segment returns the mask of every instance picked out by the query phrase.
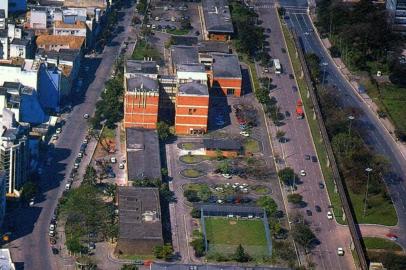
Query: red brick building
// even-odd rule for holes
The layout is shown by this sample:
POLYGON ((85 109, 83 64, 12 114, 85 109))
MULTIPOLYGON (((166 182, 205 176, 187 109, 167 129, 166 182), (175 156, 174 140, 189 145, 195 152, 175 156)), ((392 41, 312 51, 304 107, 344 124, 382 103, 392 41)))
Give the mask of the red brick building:
POLYGON ((211 40, 220 41, 225 41, 229 40, 234 32, 233 26, 230 13, 229 5, 227 0, 202 0, 203 24, 203 32, 204 38, 211 40))
POLYGON ((208 121, 209 99, 209 95, 208 88, 206 84, 201 84, 197 82, 188 82, 190 83, 180 84, 176 99, 176 107, 175 126, 175 130, 176 134, 203 134, 207 132, 208 121))
POLYGON ((237 55, 232 54, 216 53, 212 53, 213 59, 212 67, 212 71, 210 75, 211 94, 219 96, 220 95, 228 96, 229 95, 236 96, 238 97, 242 95, 242 76, 240 64, 237 55))
POLYGON ((132 78, 126 78, 125 81, 124 113, 124 128, 139 127, 150 129, 154 129, 158 120, 159 94, 159 86, 157 80, 140 75, 138 75, 132 78))

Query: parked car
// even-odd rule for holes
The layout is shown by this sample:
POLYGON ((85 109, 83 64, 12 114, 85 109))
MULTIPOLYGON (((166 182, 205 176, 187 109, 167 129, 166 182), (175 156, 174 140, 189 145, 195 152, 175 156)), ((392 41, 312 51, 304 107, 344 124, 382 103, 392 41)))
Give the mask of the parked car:
POLYGON ((245 137, 249 137, 251 135, 246 131, 241 131, 240 134, 241 135, 245 137))
POLYGON ((49 235, 50 237, 54 237, 55 236, 55 232, 56 231, 53 230, 49 231, 49 235))
POLYGON ((315 205, 315 208, 316 212, 321 212, 322 211, 320 206, 319 205, 315 205))
POLYGON ((321 182, 319 182, 319 187, 320 189, 324 189, 324 184, 321 182))
POLYGON ((312 211, 308 209, 309 210, 306 210, 307 217, 308 216, 312 216, 312 211))
POLYGON ((337 250, 337 254, 340 256, 344 256, 344 249, 340 247, 338 247, 337 250))
POLYGON ((71 184, 69 181, 67 184, 66 182, 65 189, 66 190, 70 190, 71 186, 71 184))
POLYGON ((83 115, 84 120, 85 119, 88 119, 89 117, 89 113, 88 115, 87 113, 83 115))
POLYGON ((34 206, 35 202, 35 198, 31 198, 29 204, 29 206, 34 206))
POLYGON ((310 160, 310 155, 305 155, 305 160, 310 160))
POLYGON ((120 163, 119 165, 119 169, 124 169, 125 167, 124 163, 120 163))
POLYGON ((301 176, 306 176, 306 172, 303 170, 301 170, 300 173, 301 176))
POLYGON ((318 160, 316 156, 312 156, 311 158, 312 162, 318 162, 318 160))
POLYGON ((116 157, 111 157, 110 160, 111 163, 116 163, 117 161, 116 157))
POLYGON ((56 134, 60 134, 62 132, 62 128, 57 128, 56 130, 56 134))

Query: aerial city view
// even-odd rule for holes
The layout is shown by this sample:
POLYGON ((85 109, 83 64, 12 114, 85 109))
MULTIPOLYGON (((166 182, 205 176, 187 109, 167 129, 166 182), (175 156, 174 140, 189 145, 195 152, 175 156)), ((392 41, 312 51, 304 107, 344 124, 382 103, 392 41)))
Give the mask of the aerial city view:
POLYGON ((0 0, 0 116, 1 128, 0 163, 0 269, 5 270, 148 270, 283 270, 406 270, 406 0, 13 0, 0 0))

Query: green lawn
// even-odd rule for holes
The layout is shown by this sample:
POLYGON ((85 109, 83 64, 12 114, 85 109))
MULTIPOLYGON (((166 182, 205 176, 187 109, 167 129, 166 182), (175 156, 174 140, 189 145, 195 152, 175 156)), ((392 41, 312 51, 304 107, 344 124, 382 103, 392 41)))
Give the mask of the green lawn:
POLYGON ((192 178, 197 178, 203 176, 205 173, 196 169, 185 169, 181 171, 181 175, 185 176, 183 177, 192 178))
POLYGON ((401 251, 402 249, 399 245, 392 241, 387 239, 374 237, 365 237, 363 238, 365 246, 368 249, 382 249, 388 251, 401 251))
POLYGON ((167 30, 167 33, 174 35, 187 35, 190 31, 191 30, 185 29, 174 29, 176 30, 169 29, 171 30, 167 30))
POLYGON ((260 149, 258 141, 249 138, 244 140, 244 144, 243 145, 245 152, 256 153, 260 151, 260 149))
MULTIPOLYGON (((347 224, 342 218, 343 215, 341 201, 339 194, 334 191, 335 187, 334 186, 333 176, 331 168, 327 164, 327 153, 319 130, 320 130, 316 119, 313 118, 311 109, 313 106, 311 100, 308 98, 302 98, 305 109, 306 118, 309 124, 310 129, 315 145, 316 150, 319 160, 323 175, 332 205, 333 205, 334 214, 338 223, 343 224, 347 224)), ((285 38, 287 45, 288 53, 291 59, 296 79, 300 93, 302 97, 307 97, 307 86, 305 80, 301 76, 301 65, 299 60, 296 56, 296 50, 293 39, 290 34, 286 26, 282 24, 282 28, 285 38)))
POLYGON ((132 55, 132 59, 137 60, 142 60, 146 57, 150 57, 154 60, 158 60, 161 59, 161 56, 158 50, 144 40, 143 41, 142 39, 137 41, 137 44, 134 50, 132 55))
POLYGON ((195 144, 193 143, 182 143, 182 149, 187 150, 191 150, 195 149, 195 144))
POLYGON ((354 210, 357 222, 367 224, 380 224, 384 225, 393 226, 397 224, 397 217, 396 212, 392 204, 388 201, 383 198, 382 199, 382 195, 368 195, 368 205, 372 208, 367 208, 365 218, 363 214, 365 193, 359 194, 355 194, 350 192, 350 196, 351 200, 354 210))
POLYGON ((114 139, 116 134, 115 133, 115 129, 110 129, 105 126, 103 129, 101 136, 102 138, 109 139, 114 139))
POLYGON ((208 159, 210 158, 204 155, 182 155, 184 156, 180 156, 179 159, 182 162, 188 164, 195 164, 203 161, 208 159))
POLYGON ((240 243, 244 246, 266 246, 267 244, 265 233, 265 229, 262 220, 239 220, 232 218, 221 218, 209 217, 205 218, 206 232, 207 238, 209 242, 209 245, 227 245, 238 246, 240 243))
POLYGON ((261 185, 256 185, 251 188, 252 190, 255 194, 264 195, 269 193, 270 191, 268 187, 261 185))

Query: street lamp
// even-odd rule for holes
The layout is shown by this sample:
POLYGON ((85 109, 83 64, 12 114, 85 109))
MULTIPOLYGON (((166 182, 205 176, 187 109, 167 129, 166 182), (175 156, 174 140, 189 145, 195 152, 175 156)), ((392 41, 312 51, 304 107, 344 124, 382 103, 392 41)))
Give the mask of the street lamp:
POLYGON ((364 203, 364 208, 363 215, 365 218, 366 212, 367 203, 368 195, 369 184, 370 178, 370 174, 372 171, 372 169, 370 168, 366 168, 365 171, 366 171, 368 175, 367 182, 366 191, 364 203))
POLYGON ((351 130, 352 122, 355 118, 354 116, 350 115, 349 117, 348 115, 349 125, 349 134, 346 144, 346 153, 348 152, 349 142, 351 135, 351 130))

